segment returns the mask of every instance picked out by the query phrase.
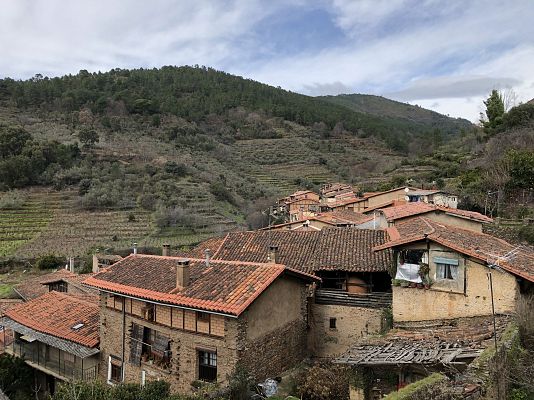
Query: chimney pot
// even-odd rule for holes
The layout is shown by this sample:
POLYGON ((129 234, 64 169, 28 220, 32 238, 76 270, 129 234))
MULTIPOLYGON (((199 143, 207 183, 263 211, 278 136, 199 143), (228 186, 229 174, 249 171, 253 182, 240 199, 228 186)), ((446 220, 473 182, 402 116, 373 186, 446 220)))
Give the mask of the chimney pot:
POLYGON ((162 247, 162 256, 170 256, 170 244, 163 244, 162 247))
POLYGON ((176 265, 176 288, 184 288, 189 285, 190 275, 190 259, 178 259, 176 265))
POLYGON ((210 263, 211 251, 210 249, 205 249, 204 254, 205 252, 205 261, 206 267, 209 267, 210 263))
POLYGON ((137 243, 134 242, 133 245, 133 254, 136 255, 137 253, 137 243))
POLYGON ((271 245, 269 246, 268 257, 268 262, 276 264, 277 262, 278 248, 279 247, 275 245, 271 245))

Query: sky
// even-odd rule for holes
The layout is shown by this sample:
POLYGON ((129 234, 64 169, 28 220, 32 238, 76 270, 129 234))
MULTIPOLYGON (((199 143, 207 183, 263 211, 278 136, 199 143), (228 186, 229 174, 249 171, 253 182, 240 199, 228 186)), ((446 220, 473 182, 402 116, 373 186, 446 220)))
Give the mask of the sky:
POLYGON ((483 101, 493 89, 501 90, 514 105, 534 98, 534 1, 530 0, 284 0, 197 0, 193 1, 179 0, 2 0, 0 14, 0 77, 27 79, 38 73, 50 77, 76 73, 80 70, 105 71, 115 68, 149 68, 167 65, 203 65, 311 96, 350 93, 375 94, 431 109, 452 116, 477 121, 484 108, 483 101))

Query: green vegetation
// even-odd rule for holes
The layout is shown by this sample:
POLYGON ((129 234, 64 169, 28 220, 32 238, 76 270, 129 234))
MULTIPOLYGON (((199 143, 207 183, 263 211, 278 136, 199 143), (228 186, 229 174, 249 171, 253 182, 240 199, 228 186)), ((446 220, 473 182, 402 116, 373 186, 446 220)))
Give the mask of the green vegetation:
POLYGON ((36 268, 40 270, 43 270, 56 269, 62 266, 65 260, 63 258, 50 254, 46 255, 44 255, 39 258, 36 263, 36 268))
POLYGON ((71 167, 79 155, 79 148, 75 145, 65 145, 54 141, 44 142, 37 142, 33 140, 30 134, 20 127, 0 124, 0 189, 8 189, 38 184, 50 184, 53 173, 60 169, 71 167))
POLYGON ((229 123, 217 133, 232 138, 272 138, 280 135, 268 125, 258 120, 245 122, 234 119, 228 120, 230 111, 239 107, 249 110, 256 110, 303 125, 322 124, 329 130, 345 129, 355 134, 374 135, 383 139, 394 147, 402 146, 403 140, 409 138, 412 132, 420 130, 418 126, 402 120, 379 117, 366 113, 357 112, 330 102, 294 93, 204 67, 175 67, 167 66, 160 69, 112 70, 106 73, 89 73, 83 70, 76 75, 53 78, 38 76, 28 81, 0 80, 0 95, 20 108, 35 108, 66 113, 80 110, 84 108, 99 119, 101 124, 113 130, 123 129, 119 117, 125 113, 150 117, 151 125, 158 125, 161 121, 160 115, 170 114, 192 121, 205 121, 215 115, 220 116, 229 123))
POLYGON ((386 396, 385 399, 390 400, 415 400, 419 399, 424 400, 433 398, 433 394, 439 393, 439 384, 448 380, 446 376, 437 373, 433 373, 427 377, 411 384, 401 389, 386 396))
POLYGON ((0 355, 0 390, 12 400, 28 400, 34 398, 33 387, 33 369, 27 365, 23 359, 10 355, 4 353, 0 355))

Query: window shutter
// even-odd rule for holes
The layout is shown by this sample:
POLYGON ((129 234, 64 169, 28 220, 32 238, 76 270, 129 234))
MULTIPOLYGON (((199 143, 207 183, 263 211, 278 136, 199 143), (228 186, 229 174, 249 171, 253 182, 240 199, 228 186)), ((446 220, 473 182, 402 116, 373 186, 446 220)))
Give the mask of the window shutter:
POLYGON ((132 327, 130 337, 130 363, 136 365, 140 365, 142 348, 143 331, 143 327, 137 324, 132 323, 132 327))
POLYGON ((165 351, 167 351, 169 347, 169 343, 170 339, 167 337, 157 332, 156 333, 155 338, 152 347, 152 352, 161 357, 164 357, 165 353, 165 351))

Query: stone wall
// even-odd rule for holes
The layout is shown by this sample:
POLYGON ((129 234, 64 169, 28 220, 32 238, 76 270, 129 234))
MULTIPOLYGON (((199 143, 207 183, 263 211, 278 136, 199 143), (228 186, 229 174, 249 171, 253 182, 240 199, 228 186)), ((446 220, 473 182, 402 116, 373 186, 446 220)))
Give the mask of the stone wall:
MULTIPOLYGON (((217 352, 217 381, 224 384, 228 375, 232 372, 237 361, 237 318, 224 318, 224 337, 184 331, 144 320, 134 315, 127 315, 125 316, 124 363, 124 370, 125 382, 134 383, 141 383, 142 371, 145 371, 146 380, 164 379, 170 383, 172 391, 186 393, 191 392, 191 383, 198 379, 198 350, 205 350, 217 352), (147 362, 141 361, 141 365, 130 364, 130 334, 132 322, 155 330, 171 339, 170 349, 172 353, 171 364, 168 369, 161 368, 147 362)), ((101 307, 101 326, 100 330, 101 348, 101 377, 106 381, 108 370, 108 358, 111 354, 119 359, 123 359, 122 348, 122 312, 108 307, 103 299, 101 307)))
POLYGON ((285 277, 277 280, 252 304, 239 320, 239 358, 255 378, 259 380, 280 375, 284 371, 293 367, 309 355, 307 348, 307 339, 308 335, 307 324, 307 287, 295 278, 285 277))
POLYGON ((310 346, 312 347, 313 355, 317 357, 331 357, 343 353, 354 343, 370 334, 375 334, 380 332, 382 327, 383 310, 370 308, 345 306, 339 305, 331 305, 313 304, 312 309, 310 346), (330 328, 330 319, 335 317, 336 328, 330 328))
MULTIPOLYGON (((291 322, 252 341, 246 340, 240 348, 239 355, 240 360, 254 378, 258 381, 271 377, 279 376, 283 372, 295 366, 305 358, 308 354, 306 346, 306 341, 307 331, 305 322, 302 319, 291 322)), ((246 329, 246 323, 244 320, 241 328, 244 332, 246 329)))
POLYGON ((217 353, 217 382, 224 386, 239 360, 250 370, 251 374, 259 380, 278 375, 295 365, 308 355, 306 347, 307 333, 307 323, 306 312, 307 308, 306 287, 303 282, 291 277, 285 276, 278 279, 261 295, 248 308, 239 318, 227 317, 211 314, 209 325, 195 317, 195 312, 157 305, 153 321, 144 320, 142 311, 144 302, 136 300, 125 299, 124 330, 124 357, 122 348, 123 328, 122 297, 102 294, 101 299, 101 325, 100 330, 101 350, 100 369, 102 379, 107 380, 109 355, 124 361, 124 372, 125 382, 140 383, 143 371, 147 380, 163 379, 171 383, 171 392, 191 393, 191 383, 198 379, 198 350, 208 351, 217 353), (170 338, 171 362, 169 368, 162 368, 148 362, 141 361, 140 365, 130 364, 130 335, 133 323, 152 329, 170 338))

